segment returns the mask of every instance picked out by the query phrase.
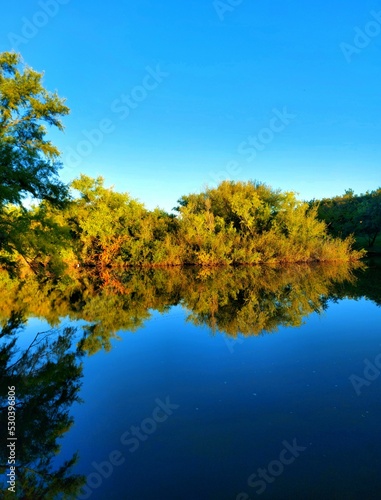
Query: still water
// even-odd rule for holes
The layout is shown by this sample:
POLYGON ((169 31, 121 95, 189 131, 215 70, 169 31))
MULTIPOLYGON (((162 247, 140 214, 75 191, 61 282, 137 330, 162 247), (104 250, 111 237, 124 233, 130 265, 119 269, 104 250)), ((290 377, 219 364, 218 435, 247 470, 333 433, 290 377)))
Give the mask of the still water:
MULTIPOLYGON (((20 437, 33 465, 38 469, 39 453, 48 455, 53 473, 77 451, 79 458, 69 474, 83 474, 85 483, 81 491, 71 498, 144 500, 149 499, 188 500, 313 499, 380 499, 381 477, 381 307, 381 266, 370 261, 368 269, 351 270, 329 266, 301 266, 282 269, 237 269, 210 271, 178 270, 131 274, 122 279, 124 291, 99 289, 93 294, 72 295, 59 328, 76 326, 67 344, 55 348, 56 376, 61 384, 67 383, 67 394, 77 384, 81 402, 73 402, 70 396, 60 402, 52 392, 56 410, 66 408, 74 422, 58 432, 51 430, 62 450, 52 458, 47 443, 38 451, 38 441, 49 442, 41 425, 49 426, 56 417, 29 423, 27 432, 20 420, 20 437), (79 344, 83 352, 78 361, 75 352, 79 344), (36 441, 33 448, 27 439, 36 441)), ((55 312, 48 311, 37 320, 29 318, 26 328, 19 334, 18 344, 24 353, 39 330, 48 331, 55 312)), ((42 499, 54 488, 40 480, 42 499)), ((40 373, 39 385, 49 383, 40 373)), ((8 371, 8 383, 17 373, 8 371)), ((56 499, 65 490, 57 488, 56 499)), ((20 410, 19 420, 28 418, 20 410)), ((60 307, 66 295, 62 292, 60 307)))

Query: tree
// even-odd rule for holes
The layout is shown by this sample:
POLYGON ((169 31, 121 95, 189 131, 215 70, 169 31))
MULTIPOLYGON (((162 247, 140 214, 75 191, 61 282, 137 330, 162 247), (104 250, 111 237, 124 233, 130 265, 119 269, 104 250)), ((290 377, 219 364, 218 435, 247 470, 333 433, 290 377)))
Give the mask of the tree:
POLYGON ((367 237, 369 249, 373 247, 377 238, 381 231, 381 189, 379 189, 371 192, 364 195, 360 196, 360 200, 357 217, 358 229, 358 233, 367 237))
POLYGON ((36 199, 46 199, 56 203, 62 202, 67 197, 67 190, 64 184, 57 177, 58 170, 61 166, 58 149, 46 137, 47 129, 45 124, 63 130, 60 118, 69 113, 69 109, 58 95, 45 90, 42 84, 43 75, 26 66, 20 71, 21 56, 13 52, 2 52, 0 56, 0 208, 9 203, 21 205, 23 199, 28 195, 36 199))
POLYGON ((71 228, 73 236, 79 247, 78 251, 83 264, 96 266, 102 269, 112 264, 122 264, 122 254, 128 254, 126 261, 142 243, 140 237, 142 221, 146 216, 147 212, 142 204, 132 198, 126 193, 118 193, 109 188, 104 187, 104 179, 100 177, 94 179, 82 174, 79 179, 74 180, 71 185, 73 189, 79 192, 79 197, 70 204, 67 211, 67 221, 71 228))
MULTIPOLYGON (((43 75, 24 65, 20 70, 21 56, 13 52, 0 53, 0 263, 9 269, 15 269, 19 255, 33 268, 45 268, 47 263, 46 255, 51 259, 54 253, 58 254, 58 245, 52 249, 52 244, 47 251, 50 239, 56 242, 56 238, 51 238, 54 224, 46 218, 46 207, 40 204, 40 210, 27 210, 23 205, 23 200, 28 197, 53 206, 61 207, 68 197, 68 188, 58 179, 58 171, 61 166, 58 150, 46 136, 48 126, 64 129, 60 119, 70 111, 56 93, 47 92, 41 83, 43 75)), ((63 235, 57 234, 58 239, 62 241, 63 235)))
POLYGON ((364 194, 355 195, 353 190, 346 190, 344 195, 312 202, 311 204, 318 206, 318 214, 319 218, 327 223, 328 229, 333 236, 338 236, 345 237, 352 234, 358 239, 361 237, 366 237, 368 249, 373 247, 377 238, 381 231, 381 188, 364 194))
POLYGON ((76 246, 76 252, 79 260, 82 264, 96 267, 106 277, 105 270, 110 267, 133 265, 137 266, 150 265, 177 264, 181 263, 178 246, 174 241, 177 225, 174 217, 159 209, 148 211, 142 203, 130 197, 129 193, 119 193, 110 188, 106 188, 102 177, 93 179, 83 174, 72 182, 71 187, 78 192, 79 196, 73 200, 63 212, 66 222, 70 227, 72 236, 76 246))
POLYGON ((179 213, 180 241, 184 242, 186 263, 206 265, 229 264, 252 264, 268 262, 297 262, 358 259, 361 255, 351 251, 352 240, 334 240, 327 235, 325 223, 317 220, 317 209, 297 200, 294 193, 275 190, 259 182, 234 182, 224 181, 217 188, 209 189, 199 194, 192 194, 181 198, 177 209, 179 213))

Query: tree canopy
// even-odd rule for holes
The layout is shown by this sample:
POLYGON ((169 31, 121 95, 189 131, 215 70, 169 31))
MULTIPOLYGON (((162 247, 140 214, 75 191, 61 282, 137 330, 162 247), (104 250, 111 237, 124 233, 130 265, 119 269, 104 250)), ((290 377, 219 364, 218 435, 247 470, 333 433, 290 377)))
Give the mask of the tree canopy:
MULTIPOLYGON (((93 266, 101 270, 104 278, 107 268, 125 266, 167 266, 192 264, 206 266, 290 262, 352 260, 360 258, 361 254, 352 250, 353 240, 345 230, 339 234, 347 239, 337 238, 338 234, 329 234, 326 223, 333 225, 322 212, 324 204, 319 207, 298 200, 293 192, 281 192, 259 182, 223 182, 216 188, 186 195, 180 198, 176 216, 159 209, 147 210, 144 205, 126 193, 118 193, 104 186, 103 178, 93 179, 83 174, 70 185, 79 195, 69 202, 68 189, 59 179, 59 151, 47 137, 48 127, 63 129, 61 118, 69 112, 64 99, 42 87, 42 74, 22 64, 21 56, 13 52, 0 53, 0 263, 9 262, 15 255, 22 258, 37 274, 41 269, 54 275, 61 264, 93 266), (26 196, 36 200, 38 205, 27 209, 22 205, 26 196)), ((363 230, 372 237, 380 231, 379 216, 379 194, 360 201, 361 211, 352 202, 354 193, 348 193, 345 205, 354 210, 363 230)))
POLYGON ((47 91, 42 84, 43 75, 22 64, 21 56, 13 52, 2 52, 0 56, 0 263, 4 263, 9 267, 14 266, 14 259, 20 256, 31 266, 38 267, 48 254, 56 255, 62 239, 55 230, 57 226, 46 217, 45 207, 41 202, 62 207, 68 198, 68 188, 59 180, 58 171, 61 167, 58 150, 47 137, 48 127, 55 127, 63 131, 61 118, 70 111, 58 94, 47 91), (39 208, 27 210, 22 203, 28 197, 40 204, 39 208))
POLYGON ((21 61, 21 56, 13 52, 2 52, 0 56, 0 207, 7 203, 20 204, 27 195, 37 199, 47 199, 53 202, 62 202, 67 195, 67 190, 64 184, 58 179, 57 173, 62 163, 58 161, 59 151, 46 136, 47 132, 47 126, 53 126, 63 131, 61 117, 69 113, 69 108, 64 104, 64 100, 55 93, 47 91, 42 84, 43 73, 39 73, 25 65, 20 69, 21 61))
POLYGON ((103 272, 107 267, 173 265, 200 265, 207 266, 237 264, 250 264, 280 262, 301 262, 357 259, 361 254, 351 251, 351 239, 342 240, 333 238, 327 234, 326 224, 317 218, 317 208, 297 200, 293 193, 277 191, 259 182, 224 182, 214 189, 208 189, 201 193, 187 195, 180 198, 176 217, 158 209, 150 211, 127 193, 118 193, 104 186, 103 178, 93 179, 83 174, 71 184, 79 195, 60 213, 61 223, 70 226, 73 247, 72 262, 98 267, 103 272))
POLYGON ((253 264, 267 262, 291 262, 337 260, 356 258, 356 254, 351 252, 351 240, 335 240, 327 234, 325 223, 317 219, 317 208, 297 199, 294 193, 275 190, 259 182, 240 182, 224 181, 217 188, 208 189, 201 193, 182 197, 179 201, 179 240, 184 245, 185 262, 205 265, 226 264, 253 264))
POLYGON ((367 246, 372 249, 381 231, 381 188, 358 195, 356 195, 351 189, 346 191, 343 195, 330 198, 325 198, 318 202, 315 202, 318 208, 318 215, 322 220, 326 222, 329 232, 336 237, 345 237, 351 234, 358 238, 365 237, 367 246))

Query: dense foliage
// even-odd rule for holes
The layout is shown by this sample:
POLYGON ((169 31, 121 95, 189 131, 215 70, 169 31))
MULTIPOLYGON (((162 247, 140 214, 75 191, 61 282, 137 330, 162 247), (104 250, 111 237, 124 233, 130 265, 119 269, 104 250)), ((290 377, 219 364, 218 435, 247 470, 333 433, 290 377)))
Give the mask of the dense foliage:
POLYGON ((297 200, 293 194, 275 191, 263 184, 251 182, 223 182, 217 188, 182 197, 177 208, 177 217, 160 210, 149 211, 141 204, 126 194, 121 194, 103 186, 103 178, 93 179, 83 175, 71 185, 79 194, 64 210, 50 209, 50 219, 70 228, 72 247, 71 262, 97 266, 101 269, 118 266, 195 265, 211 266, 216 265, 285 262, 300 262, 356 259, 361 255, 351 250, 351 237, 345 240, 335 239, 327 235, 325 223, 318 220, 317 209, 297 200))
POLYGON ((60 261, 73 266, 81 265, 97 267, 104 272, 111 267, 133 266, 200 265, 204 266, 294 262, 357 260, 362 254, 351 249, 353 240, 350 236, 345 239, 335 238, 327 233, 326 224, 317 217, 318 208, 297 200, 294 193, 275 191, 263 184, 251 182, 223 182, 217 188, 181 197, 176 216, 158 209, 151 211, 125 193, 118 193, 109 188, 104 187, 102 178, 93 179, 84 175, 71 184, 77 195, 62 208, 45 201, 29 211, 27 222, 20 214, 20 209, 9 205, 4 209, 15 235, 12 239, 12 247, 6 250, 19 252, 37 273, 40 268, 54 274, 54 269, 60 269, 60 261))
POLYGON ((344 195, 331 198, 326 198, 314 203, 318 208, 318 217, 327 223, 328 230, 334 237, 345 237, 351 234, 355 235, 356 239, 365 238, 365 246, 372 248, 381 232, 381 188, 356 196, 352 190, 347 190, 344 195))
MULTIPOLYGON (((105 275, 111 267, 197 265, 206 266, 269 263, 351 260, 359 259, 363 254, 352 249, 351 229, 342 230, 332 218, 330 204, 326 201, 319 206, 298 201, 293 193, 274 190, 262 183, 254 182, 222 182, 217 188, 183 196, 179 201, 176 216, 159 209, 151 211, 125 193, 118 193, 104 186, 102 178, 93 179, 84 175, 73 181, 71 187, 75 195, 69 202, 67 189, 56 176, 60 166, 58 149, 46 138, 46 125, 62 129, 61 118, 69 112, 62 99, 42 87, 42 75, 27 67, 20 68, 21 56, 5 51, 0 56, 0 263, 17 272, 24 272, 20 263, 27 264, 35 274, 57 279, 65 265, 95 267, 105 275), (36 205, 28 209, 22 203, 26 196, 36 201, 36 205), (334 233, 329 235, 324 219, 334 233)), ((372 239, 379 230, 379 192, 360 200, 355 211, 363 230, 372 239)), ((340 212, 343 204, 335 204, 334 211, 340 212)))
POLYGON ((46 218, 43 204, 36 210, 26 210, 22 203, 26 198, 39 201, 45 200, 52 205, 62 206, 67 198, 67 188, 59 179, 57 174, 60 166, 58 149, 46 138, 47 130, 46 126, 63 129, 60 118, 70 112, 58 94, 46 91, 42 84, 42 74, 26 66, 20 69, 21 57, 15 53, 5 52, 0 54, 0 252, 0 261, 10 267, 15 255, 22 257, 31 267, 41 265, 51 251, 53 245, 59 243, 56 237, 51 238, 52 221, 46 218))
POLYGON ((28 195, 38 199, 48 199, 53 202, 63 201, 66 195, 66 187, 58 180, 57 173, 60 166, 58 161, 59 151, 46 137, 47 130, 45 124, 63 130, 60 118, 70 111, 56 93, 47 92, 42 85, 42 74, 37 72, 25 66, 21 72, 19 68, 21 57, 15 53, 0 53, 0 208, 7 202, 20 205, 23 198, 28 195))
POLYGON ((180 199, 179 216, 179 238, 184 250, 183 262, 206 265, 225 264, 248 264, 282 262, 299 262, 356 259, 359 255, 351 251, 351 239, 335 240, 327 235, 325 223, 318 221, 316 208, 297 200, 293 193, 276 191, 261 183, 249 182, 232 182, 224 181, 216 189, 208 189, 200 194, 187 196, 180 199))

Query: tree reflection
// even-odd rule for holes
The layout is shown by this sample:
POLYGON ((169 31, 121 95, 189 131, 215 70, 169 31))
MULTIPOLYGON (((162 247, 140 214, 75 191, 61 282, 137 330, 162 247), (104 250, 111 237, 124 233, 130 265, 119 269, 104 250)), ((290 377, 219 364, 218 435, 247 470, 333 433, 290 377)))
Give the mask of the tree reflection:
POLYGON ((374 271, 367 270, 363 264, 309 264, 276 267, 266 266, 253 266, 210 268, 167 268, 112 271, 108 270, 100 275, 85 269, 78 269, 70 275, 63 276, 59 282, 40 281, 34 276, 28 276, 21 280, 11 280, 5 274, 0 277, 0 284, 3 301, 0 310, 0 319, 10 317, 11 312, 25 318, 33 316, 46 319, 52 326, 58 326, 62 317, 86 321, 79 347, 90 355, 102 349, 109 350, 113 339, 123 330, 136 331, 149 319, 153 310, 164 312, 174 305, 183 304, 190 312, 187 320, 197 325, 206 325, 214 331, 220 331, 234 337, 239 334, 252 335, 274 331, 280 326, 300 326, 304 318, 313 312, 321 312, 327 305, 328 301, 348 297, 366 296, 381 304, 379 281, 374 271))
POLYGON ((258 267, 252 268, 244 267, 236 269, 233 273, 226 269, 210 271, 206 276, 201 275, 197 283, 184 294, 184 303, 191 312, 187 319, 197 325, 207 325, 214 331, 219 331, 235 337, 240 333, 247 336, 276 331, 281 326, 299 327, 305 317, 314 312, 322 312, 327 306, 327 301, 334 283, 348 283, 354 280, 352 268, 346 264, 337 266, 315 265, 304 265, 280 267, 258 267))
MULTIPOLYGON (((39 499, 74 498, 84 483, 84 477, 72 473, 71 469, 77 460, 77 454, 57 467, 55 456, 60 450, 58 439, 71 428, 73 420, 69 413, 70 407, 75 401, 79 401, 78 394, 81 385, 79 381, 82 375, 82 366, 79 360, 81 353, 72 348, 75 329, 66 327, 61 333, 54 330, 37 334, 28 347, 23 349, 19 347, 19 332, 24 323, 23 315, 14 312, 3 325, 0 335, 2 342, 0 346, 0 368, 1 372, 0 387, 0 429, 1 443, 9 443, 7 426, 8 408, 7 400, 8 388, 14 386, 16 395, 16 484, 15 493, 8 490, 9 484, 4 480, 1 485, 5 498, 39 499)), ((0 450, 0 462, 1 472, 5 474, 9 469, 7 447, 3 445, 0 450)))
POLYGON ((358 300, 356 299, 366 298, 381 306, 381 258, 372 258, 374 259, 369 259, 367 267, 361 266, 353 271, 354 279, 349 282, 342 283, 338 282, 334 284, 330 298, 335 301, 347 298, 358 300))
MULTIPOLYGON (((361 264, 340 263, 273 267, 269 266, 205 268, 169 268, 111 271, 107 270, 100 276, 82 268, 64 276, 55 284, 35 276, 13 279, 0 273, 0 291, 2 298, 0 309, 0 377, 0 418, 2 443, 6 443, 7 395, 8 386, 15 386, 17 397, 17 498, 34 499, 75 498, 86 479, 72 473, 77 455, 60 465, 55 457, 59 450, 59 438, 70 429, 73 421, 69 414, 70 407, 78 398, 82 373, 81 356, 111 348, 111 340, 122 330, 135 331, 144 325, 153 310, 164 312, 181 303, 189 313, 187 320, 196 325, 207 325, 214 333, 222 332, 232 337, 256 335, 273 332, 280 326, 300 326, 309 314, 323 311, 332 300, 366 297, 381 305, 380 266, 371 264, 368 268, 361 264), (53 326, 58 326, 62 318, 87 321, 82 332, 76 339, 74 328, 54 329, 38 334, 26 348, 20 348, 20 333, 28 317, 44 318, 53 326)), ((0 454, 1 472, 5 472, 7 465, 6 447, 2 447, 0 454)), ((7 491, 5 480, 2 485, 7 499, 15 495, 7 491)))

